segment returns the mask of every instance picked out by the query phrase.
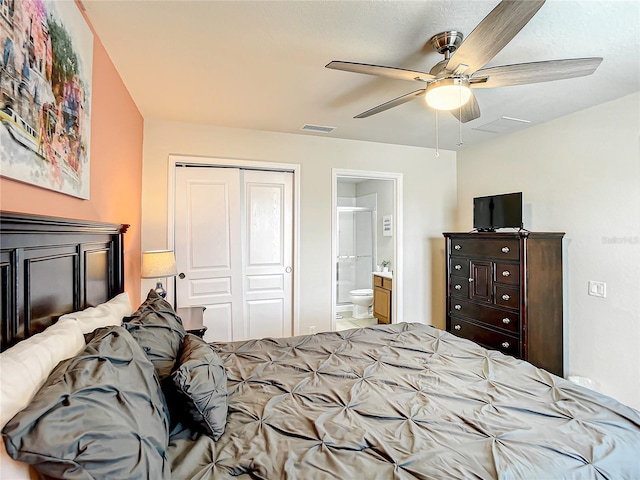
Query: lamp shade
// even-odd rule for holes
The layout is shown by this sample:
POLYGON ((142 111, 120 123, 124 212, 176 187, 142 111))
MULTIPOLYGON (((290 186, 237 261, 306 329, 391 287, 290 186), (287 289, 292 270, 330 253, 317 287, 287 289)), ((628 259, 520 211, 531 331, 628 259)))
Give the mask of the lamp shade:
POLYGON ((177 275, 177 271, 174 252, 169 250, 143 251, 142 259, 141 278, 160 278, 169 277, 177 275))
POLYGON ((437 80, 428 85, 426 92, 425 99, 428 105, 437 110, 452 110, 460 107, 468 102, 471 96, 471 91, 468 80, 457 78, 444 78, 446 79, 437 80))

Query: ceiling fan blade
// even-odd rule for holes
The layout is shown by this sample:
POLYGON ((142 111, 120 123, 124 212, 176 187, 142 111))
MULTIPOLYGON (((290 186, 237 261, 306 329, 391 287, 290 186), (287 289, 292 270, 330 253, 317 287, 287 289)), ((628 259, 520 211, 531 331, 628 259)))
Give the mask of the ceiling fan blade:
POLYGON ((466 65, 465 74, 470 75, 485 65, 513 39, 518 32, 522 29, 544 4, 545 0, 503 0, 484 18, 455 51, 446 65, 447 71, 454 71, 460 65, 466 65))
POLYGON ((353 118, 365 118, 370 116, 400 105, 410 101, 421 95, 425 93, 426 89, 420 89, 413 92, 403 95, 392 100, 377 106, 364 112, 357 115, 353 118))
POLYGON ((597 69, 603 59, 599 57, 592 58, 568 59, 546 61, 491 67, 477 71, 471 78, 471 87, 476 88, 488 88, 538 83, 563 79, 573 78, 590 75, 597 69))
POLYGON ((480 117, 480 110, 475 95, 472 93, 471 97, 468 102, 459 109, 454 109, 450 111, 457 119, 463 123, 466 123, 480 117))
POLYGON ((350 62, 338 61, 332 61, 324 67, 328 68, 357 73, 367 74, 403 80, 420 81, 426 82, 434 78, 434 75, 427 73, 399 68, 350 62))

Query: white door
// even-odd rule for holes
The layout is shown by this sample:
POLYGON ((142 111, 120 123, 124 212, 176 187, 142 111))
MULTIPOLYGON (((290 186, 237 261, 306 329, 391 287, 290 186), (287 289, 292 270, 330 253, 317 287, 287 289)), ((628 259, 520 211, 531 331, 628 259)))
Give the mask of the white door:
POLYGON ((292 334, 292 173, 242 170, 234 168, 192 167, 176 167, 175 253, 178 270, 181 274, 177 280, 177 303, 179 307, 192 306, 205 306, 203 324, 208 327, 205 337, 206 341, 231 341, 268 336, 287 336, 292 334))
POLYGON ((268 336, 280 337, 292 334, 292 193, 292 174, 288 172, 248 171, 243 171, 243 235, 244 333, 246 338, 260 338, 268 336))
POLYGON ((208 326, 207 337, 213 335, 224 340, 233 338, 234 322, 242 319, 242 280, 241 276, 242 262, 240 214, 240 172, 236 169, 177 167, 176 172, 176 205, 175 248, 176 260, 179 276, 176 282, 178 307, 195 306, 206 306, 204 323, 208 326))

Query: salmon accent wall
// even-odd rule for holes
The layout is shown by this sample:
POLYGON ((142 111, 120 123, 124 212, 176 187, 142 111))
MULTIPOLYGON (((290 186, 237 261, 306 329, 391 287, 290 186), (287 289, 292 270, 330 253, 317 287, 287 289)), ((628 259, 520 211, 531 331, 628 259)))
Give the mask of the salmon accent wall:
POLYGON ((144 120, 90 23, 85 17, 94 35, 90 167, 90 200, 84 200, 19 182, 8 178, 0 177, 0 208, 5 211, 28 213, 74 219, 126 224, 130 226, 125 236, 125 286, 135 311, 140 297, 141 224, 142 161, 144 120))

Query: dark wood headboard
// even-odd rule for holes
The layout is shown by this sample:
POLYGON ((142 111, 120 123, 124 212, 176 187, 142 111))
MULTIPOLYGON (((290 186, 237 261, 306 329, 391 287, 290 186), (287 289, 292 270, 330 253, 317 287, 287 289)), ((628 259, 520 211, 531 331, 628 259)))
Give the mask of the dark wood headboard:
POLYGON ((79 310, 102 303, 124 291, 123 250, 123 236, 129 225, 100 223, 5 212, 0 212, 0 329, 2 350, 42 330, 56 321, 63 314, 79 310))

